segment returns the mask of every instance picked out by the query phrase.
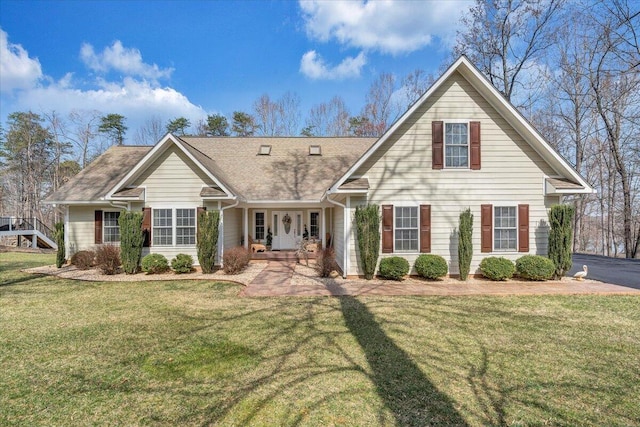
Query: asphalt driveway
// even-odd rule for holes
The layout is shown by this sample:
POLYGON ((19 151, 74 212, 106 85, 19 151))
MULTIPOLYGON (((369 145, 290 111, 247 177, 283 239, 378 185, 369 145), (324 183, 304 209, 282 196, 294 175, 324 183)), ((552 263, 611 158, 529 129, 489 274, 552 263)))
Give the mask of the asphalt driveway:
POLYGON ((640 289, 640 259, 633 259, 613 258, 596 255, 577 254, 573 254, 573 266, 568 275, 573 276, 577 271, 581 271, 583 265, 588 265, 588 278, 597 280, 612 284, 616 284, 633 288, 640 289))

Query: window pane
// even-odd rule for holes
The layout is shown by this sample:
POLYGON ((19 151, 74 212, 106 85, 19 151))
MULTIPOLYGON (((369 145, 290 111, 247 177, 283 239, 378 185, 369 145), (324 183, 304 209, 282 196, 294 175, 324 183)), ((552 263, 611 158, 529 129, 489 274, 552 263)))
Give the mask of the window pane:
POLYGON ((507 207, 494 207, 494 250, 511 251, 517 250, 517 226, 516 207, 512 206, 507 207))
POLYGON ((195 209, 176 209, 176 245, 195 245, 195 237, 196 233, 195 222, 195 209))
POLYGON ((119 230, 118 219, 120 215, 120 212, 104 212, 103 219, 103 241, 106 243, 115 243, 120 241, 120 234, 119 230))
POLYGON ((319 212, 311 212, 310 215, 310 227, 309 231, 312 238, 319 238, 319 212))
POLYGON ((256 212, 255 215, 255 233, 254 238, 257 240, 261 240, 265 238, 265 213, 263 212, 256 212))
POLYGON ((395 207, 395 217, 395 251, 418 251, 418 208, 409 206, 410 207, 395 207))
POLYGON ((172 235, 173 231, 172 226, 172 209, 153 209, 153 228, 152 232, 154 245, 172 245, 173 243, 172 235))

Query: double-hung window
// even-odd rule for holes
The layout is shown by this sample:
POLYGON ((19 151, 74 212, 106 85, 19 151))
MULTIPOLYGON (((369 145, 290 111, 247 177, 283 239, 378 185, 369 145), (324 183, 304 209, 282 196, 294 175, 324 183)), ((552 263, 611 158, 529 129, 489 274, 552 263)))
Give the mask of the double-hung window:
POLYGON ((318 239, 320 234, 319 230, 320 224, 319 218, 321 213, 317 212, 310 212, 310 218, 309 229, 310 237, 318 239))
POLYGON ((518 249, 517 244, 517 215, 515 206, 508 206, 506 207, 494 206, 494 251, 515 251, 518 249))
POLYGON ((172 209, 153 209, 153 229, 152 233, 153 237, 153 245, 173 245, 173 220, 172 209))
POLYGON ((107 211, 104 212, 103 227, 103 239, 104 243, 118 243, 120 240, 120 234, 118 220, 121 212, 111 212, 107 211))
POLYGON ((445 123, 444 141, 445 149, 445 167, 456 168, 469 168, 469 140, 468 123, 464 122, 465 123, 445 123))
POLYGON ((257 240, 263 240, 265 237, 265 212, 255 212, 255 233, 254 238, 257 240))
POLYGON ((176 245, 195 245, 196 241, 196 221, 195 216, 196 212, 195 209, 176 209, 176 245))
POLYGON ((396 252, 418 252, 418 206, 403 207, 401 206, 395 206, 395 235, 394 239, 395 249, 396 252))

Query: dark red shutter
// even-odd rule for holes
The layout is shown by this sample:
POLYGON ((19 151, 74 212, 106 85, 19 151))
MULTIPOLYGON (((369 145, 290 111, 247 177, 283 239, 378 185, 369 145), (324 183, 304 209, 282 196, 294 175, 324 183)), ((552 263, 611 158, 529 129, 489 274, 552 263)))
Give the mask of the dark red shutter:
POLYGON ((518 206, 518 252, 529 252, 529 204, 523 204, 518 206))
POLYGON ((103 244, 103 236, 102 232, 103 228, 103 212, 100 210, 96 210, 94 214, 94 237, 95 235, 94 244, 103 244))
POLYGON ((151 212, 151 207, 142 208, 143 212, 143 220, 142 225, 144 236, 144 240, 143 247, 151 247, 151 231, 152 227, 151 212))
POLYGON ((481 170, 481 151, 480 122, 470 122, 470 169, 475 170, 481 170))
POLYGON ((432 121, 432 169, 443 169, 444 164, 443 159, 444 143, 443 145, 444 128, 443 130, 444 125, 443 121, 432 121))
POLYGON ((393 205, 382 205, 382 253, 393 253, 393 205))
POLYGON ((420 205, 420 253, 431 253, 431 205, 420 205))
POLYGON ((493 228, 493 206, 489 204, 482 204, 481 207, 481 252, 485 253, 488 252, 492 252, 493 228))

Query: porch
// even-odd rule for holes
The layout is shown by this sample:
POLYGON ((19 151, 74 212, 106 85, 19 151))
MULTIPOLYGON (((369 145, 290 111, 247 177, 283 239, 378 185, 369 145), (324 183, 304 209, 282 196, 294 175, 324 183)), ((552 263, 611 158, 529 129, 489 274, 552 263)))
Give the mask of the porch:
MULTIPOLYGON (((251 261, 297 261, 299 257, 297 250, 270 250, 272 251, 258 252, 253 252, 251 255, 251 261)), ((316 258, 316 251, 312 252, 308 251, 308 257, 310 260, 316 258)))

